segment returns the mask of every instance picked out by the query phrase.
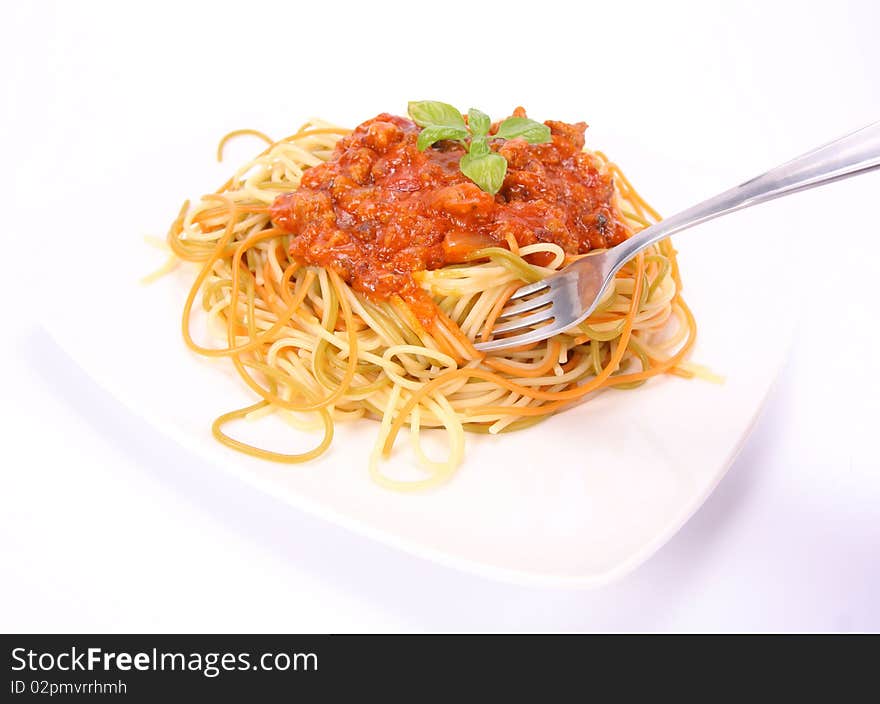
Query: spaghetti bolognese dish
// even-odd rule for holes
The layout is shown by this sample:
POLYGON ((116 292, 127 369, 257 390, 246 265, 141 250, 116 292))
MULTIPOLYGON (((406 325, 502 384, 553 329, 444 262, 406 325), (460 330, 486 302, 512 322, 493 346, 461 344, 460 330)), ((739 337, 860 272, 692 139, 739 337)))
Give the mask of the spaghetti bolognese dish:
POLYGON ((619 272, 595 311, 582 323, 547 340, 515 348, 481 352, 473 345, 493 339, 493 326, 511 295, 522 285, 542 279, 576 259, 615 245, 660 218, 603 152, 585 149, 585 124, 530 120, 522 108, 498 123, 476 109, 464 115, 443 102, 410 102, 408 118, 384 113, 349 131, 315 119, 278 142, 250 129, 230 133, 218 147, 218 159, 228 138, 250 133, 269 143, 261 155, 239 168, 220 189, 182 207, 167 236, 173 259, 197 264, 181 318, 186 346, 202 356, 226 359, 254 394, 254 404, 222 414, 213 422, 214 437, 231 448, 267 460, 295 463, 318 457, 330 447, 336 422, 368 417, 380 421, 376 444, 369 461, 369 473, 383 486, 405 491, 446 482, 463 460, 466 431, 494 434, 528 427, 604 388, 631 389, 662 373, 691 377, 697 370, 686 361, 696 336, 696 322, 683 299, 675 251, 669 239, 638 255, 619 272), (227 426, 237 419, 256 418, 275 412, 297 429, 320 429, 323 437, 312 450, 295 455, 235 440, 227 426), (392 476, 382 463, 406 425, 423 474, 413 481, 392 476), (422 450, 419 432, 427 427, 446 430, 449 457, 439 461, 422 450), (213 345, 200 342, 193 331, 193 312, 201 309, 213 345))

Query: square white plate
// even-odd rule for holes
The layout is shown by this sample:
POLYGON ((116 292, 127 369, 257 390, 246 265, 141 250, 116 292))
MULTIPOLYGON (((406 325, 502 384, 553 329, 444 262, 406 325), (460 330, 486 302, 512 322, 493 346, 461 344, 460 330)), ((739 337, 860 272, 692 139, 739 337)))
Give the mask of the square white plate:
MULTIPOLYGON (((183 268, 147 288, 138 279, 163 258, 140 239, 146 226, 132 217, 130 177, 103 182, 101 218, 74 217, 65 241, 84 244, 65 252, 62 262, 65 307, 48 316, 47 327, 58 342, 95 380, 138 415, 218 467, 284 501, 372 538, 448 565, 508 581, 582 587, 602 584, 631 570, 658 549, 696 511, 722 477, 748 433, 787 350, 792 324, 792 287, 779 284, 779 250, 788 226, 781 210, 762 210, 762 230, 783 235, 764 242, 762 260, 741 243, 742 214, 718 221, 677 237, 686 296, 701 328, 693 358, 726 377, 725 385, 668 377, 654 380, 634 391, 608 391, 533 428, 496 437, 468 435, 465 462, 452 482, 428 493, 404 496, 380 488, 369 480, 366 463, 378 426, 370 420, 337 425, 331 450, 310 464, 288 467, 258 461, 222 447, 210 436, 211 421, 220 413, 253 401, 223 361, 214 363, 190 355, 179 337, 180 310, 192 273, 183 268)), ((677 205, 686 205, 689 197, 707 196, 706 184, 721 181, 699 177, 699 168, 656 155, 639 157, 639 176, 632 181, 646 193, 676 193, 677 205)), ((285 430, 261 429, 283 450, 311 447, 317 440, 285 430)), ((632 141, 602 139, 609 154, 639 153, 632 141)), ((207 191, 227 166, 196 182, 181 197, 207 191)), ((173 153, 173 145, 164 145, 152 156, 154 168, 173 153)), ((408 462, 407 441, 400 437, 393 462, 408 462)), ((57 196, 74 210, 84 203, 73 193, 57 196)), ((161 207, 148 199, 141 199, 135 211, 161 207)))

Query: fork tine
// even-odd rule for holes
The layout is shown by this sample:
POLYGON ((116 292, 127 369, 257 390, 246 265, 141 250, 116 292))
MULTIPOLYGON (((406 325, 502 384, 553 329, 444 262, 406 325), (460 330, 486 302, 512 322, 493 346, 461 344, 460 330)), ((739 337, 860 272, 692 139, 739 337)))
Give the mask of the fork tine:
POLYGON ((475 348, 481 352, 493 350, 514 348, 550 338, 569 329, 589 316, 607 287, 609 282, 624 260, 619 257, 610 259, 605 252, 582 258, 541 281, 526 285, 517 290, 510 298, 517 303, 507 305, 501 312, 496 321, 503 321, 492 330, 495 339, 474 344, 475 348), (531 300, 520 300, 528 296, 532 296, 531 300))
POLYGON ((550 283, 545 279, 521 287, 511 295, 510 300, 515 300, 533 294, 550 287, 550 283))
POLYGON ((512 348, 546 339, 564 330, 565 326, 559 323, 559 321, 555 321, 549 325, 541 327, 537 329, 524 332, 520 334, 490 341, 477 343, 474 345, 477 350, 484 352, 499 349, 505 349, 512 348))
POLYGON ((533 326, 552 319, 554 317, 550 310, 541 310, 534 314, 525 316, 521 318, 509 321, 501 325, 495 326, 491 332, 495 335, 514 331, 533 326))
POLYGON ((505 307, 500 314, 498 320, 501 320, 513 316, 527 312, 551 303, 553 299, 552 290, 548 290, 547 293, 529 300, 505 307))

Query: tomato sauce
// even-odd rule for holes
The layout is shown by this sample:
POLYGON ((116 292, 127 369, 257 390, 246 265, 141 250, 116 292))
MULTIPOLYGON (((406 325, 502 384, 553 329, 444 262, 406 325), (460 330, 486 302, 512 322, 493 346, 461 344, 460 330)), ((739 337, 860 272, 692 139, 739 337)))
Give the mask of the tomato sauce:
POLYGON ((381 301, 396 293, 413 304, 421 298, 412 273, 463 261, 470 252, 488 246, 507 247, 510 235, 522 246, 538 242, 554 242, 571 255, 619 244, 628 234, 621 215, 612 205, 614 185, 610 175, 600 174, 592 157, 583 151, 586 123, 547 122, 553 141, 534 145, 520 139, 490 141, 491 149, 507 158, 508 168, 502 188, 495 196, 481 190, 459 170, 458 162, 466 150, 456 142, 440 142, 420 153, 415 145, 420 128, 407 118, 383 114, 358 126, 352 134, 339 140, 330 161, 305 171, 298 190, 277 197, 270 211, 275 226, 292 234, 291 255, 306 263, 332 269, 355 289, 381 301))

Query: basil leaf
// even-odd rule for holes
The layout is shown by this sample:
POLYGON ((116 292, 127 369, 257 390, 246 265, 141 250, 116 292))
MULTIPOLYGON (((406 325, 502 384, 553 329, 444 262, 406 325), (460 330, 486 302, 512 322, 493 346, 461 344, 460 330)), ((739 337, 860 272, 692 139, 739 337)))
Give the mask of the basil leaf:
POLYGON ((421 127, 436 126, 442 126, 466 128, 462 115, 455 107, 445 103, 434 101, 410 101, 408 105, 408 113, 413 121, 421 127))
POLYGON ((440 126, 426 126, 419 134, 417 141, 417 147, 420 151, 424 151, 431 145, 438 141, 448 139, 455 140, 467 138, 468 134, 466 127, 440 126))
POLYGON ((487 135, 491 125, 491 121, 488 115, 476 109, 471 108, 468 113, 468 125, 472 133, 475 137, 487 135))
POLYGON ((483 190, 493 195, 497 193, 503 184, 507 168, 507 162, 505 158, 495 153, 488 153, 479 155, 465 154, 459 162, 460 170, 483 190))
POLYGON ((522 138, 531 143, 542 143, 551 141, 551 136, 549 127, 528 118, 516 117, 512 117, 503 121, 494 137, 507 139, 522 138))
POLYGON ((470 146, 468 151, 471 156, 481 156, 489 153, 490 150, 486 136, 474 136, 471 141, 470 146))

